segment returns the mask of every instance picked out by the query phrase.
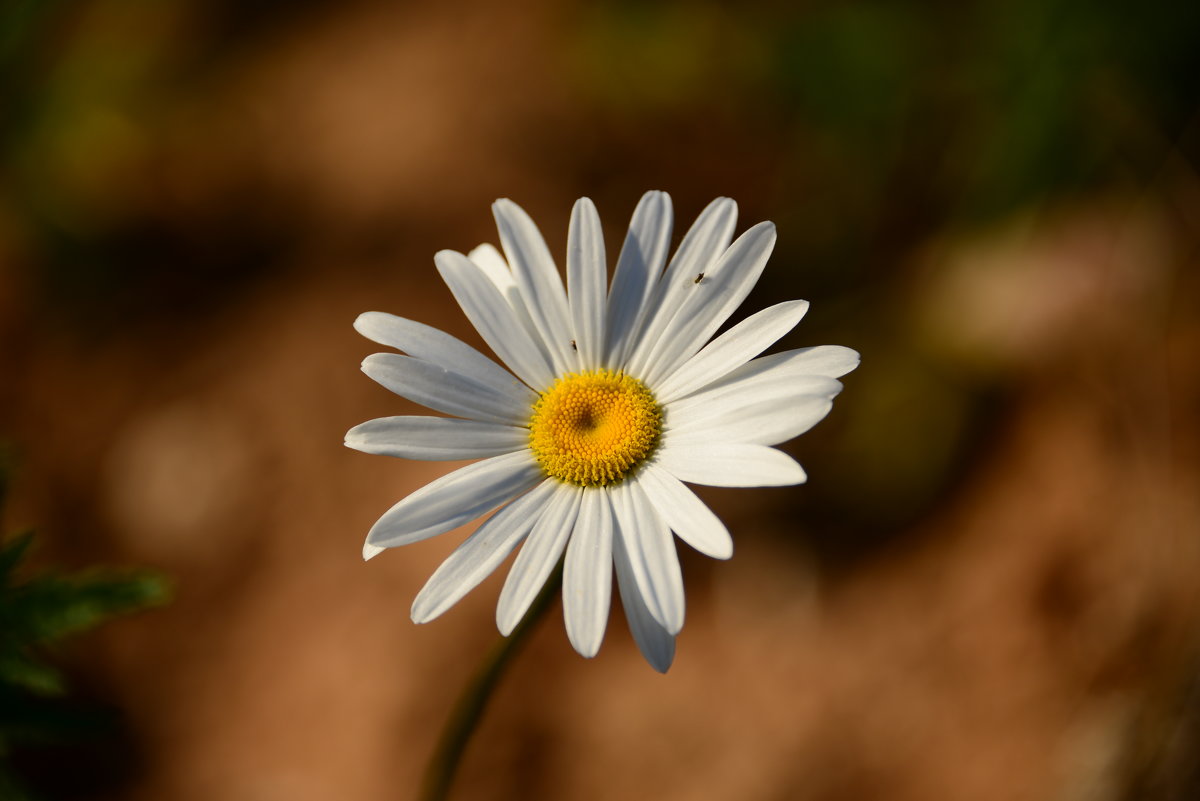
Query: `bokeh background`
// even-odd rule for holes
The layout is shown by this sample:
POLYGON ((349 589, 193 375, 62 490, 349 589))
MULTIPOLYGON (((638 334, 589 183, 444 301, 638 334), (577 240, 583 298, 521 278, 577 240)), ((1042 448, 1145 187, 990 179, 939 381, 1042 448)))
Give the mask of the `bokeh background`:
POLYGON ((664 678, 643 664, 618 612, 595 661, 572 653, 555 609, 514 664, 471 747, 456 789, 459 799, 1111 800, 1200 798, 1200 76, 1200 4, 1154 0, 969 0, 965 2, 517 2, 378 3, 317 0, 6 0, 0 7, 0 434, 16 465, 3 530, 38 528, 37 567, 125 566, 160 570, 174 585, 172 603, 108 625, 54 650, 77 702, 116 711, 104 733, 19 747, 7 755, 39 798, 126 801, 377 801, 410 798, 452 700, 494 640, 495 576, 435 624, 409 622, 410 600, 464 531, 361 562, 360 541, 383 510, 448 467, 368 456, 342 448, 343 431, 364 419, 413 411, 357 371, 373 347, 350 328, 359 311, 389 310, 479 341, 435 275, 432 254, 496 240, 488 206, 498 196, 523 204, 561 255, 573 199, 594 198, 613 254, 641 192, 664 188, 674 197, 677 238, 713 196, 736 198, 743 228, 767 218, 779 225, 779 247, 746 309, 804 296, 813 309, 782 345, 848 344, 865 357, 826 422, 788 447, 812 476, 803 488, 700 492, 735 532, 736 556, 726 564, 683 553, 689 612, 674 667, 664 678))

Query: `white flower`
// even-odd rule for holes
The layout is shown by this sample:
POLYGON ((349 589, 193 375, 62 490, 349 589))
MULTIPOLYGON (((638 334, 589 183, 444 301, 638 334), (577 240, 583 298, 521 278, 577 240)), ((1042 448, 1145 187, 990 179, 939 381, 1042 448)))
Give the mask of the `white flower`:
POLYGON ((574 205, 567 239, 567 291, 542 236, 527 214, 508 199, 492 206, 505 256, 486 244, 465 255, 445 249, 434 256, 437 268, 466 315, 511 373, 472 347, 433 327, 380 312, 363 313, 354 324, 361 335, 407 354, 379 353, 365 359, 362 370, 390 391, 452 417, 410 416, 373 419, 348 431, 346 445, 365 452, 425 460, 482 459, 416 490, 385 513, 368 533, 363 557, 443 533, 498 509, 443 562, 415 599, 411 618, 420 624, 439 616, 492 572, 524 540, 497 603, 497 624, 505 636, 515 628, 565 552, 562 598, 568 638, 579 653, 590 658, 599 650, 609 613, 613 567, 631 632, 649 664, 664 673, 674 659, 675 637, 684 623, 684 590, 672 532, 701 553, 724 560, 733 553, 727 528, 683 482, 724 487, 780 486, 803 483, 806 474, 790 456, 771 447, 805 432, 828 413, 841 376, 858 366, 858 353, 838 345, 806 348, 754 358, 797 324, 809 305, 801 299, 767 307, 708 342, 754 287, 775 244, 774 225, 760 222, 731 244, 737 205, 727 197, 714 200, 701 214, 664 270, 673 221, 669 196, 648 192, 637 207, 608 288, 604 242, 595 206, 585 197, 574 205))

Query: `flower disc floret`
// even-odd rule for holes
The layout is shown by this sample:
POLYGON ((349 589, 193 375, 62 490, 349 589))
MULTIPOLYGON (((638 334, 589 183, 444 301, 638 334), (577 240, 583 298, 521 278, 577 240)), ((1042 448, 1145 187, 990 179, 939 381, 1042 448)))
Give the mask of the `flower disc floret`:
POLYGON ((530 424, 530 447, 537 461, 546 474, 567 483, 585 487, 605 486, 619 483, 647 459, 658 444, 662 428, 662 412, 650 390, 640 381, 623 373, 606 370, 596 370, 562 375, 534 404, 530 424))

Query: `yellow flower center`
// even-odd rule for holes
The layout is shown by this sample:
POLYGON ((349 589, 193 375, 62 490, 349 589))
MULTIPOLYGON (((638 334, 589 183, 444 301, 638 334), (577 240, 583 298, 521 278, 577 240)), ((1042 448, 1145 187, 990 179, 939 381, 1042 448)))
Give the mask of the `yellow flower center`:
POLYGON ((651 392, 643 383, 627 375, 606 370, 597 370, 563 375, 534 403, 530 426, 530 445, 536 459, 546 473, 565 482, 587 487, 604 486, 620 482, 648 458, 658 443, 662 426, 662 413, 651 392))

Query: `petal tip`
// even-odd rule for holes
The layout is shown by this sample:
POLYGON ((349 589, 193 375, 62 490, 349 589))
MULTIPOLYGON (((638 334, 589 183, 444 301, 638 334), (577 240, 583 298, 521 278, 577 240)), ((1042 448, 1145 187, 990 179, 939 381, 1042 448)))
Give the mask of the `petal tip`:
POLYGON ((491 243, 485 242, 472 249, 466 254, 468 259, 483 268, 489 262, 508 269, 508 265, 502 254, 491 243))
POLYGON ((586 659, 593 659, 598 653, 600 646, 599 642, 594 644, 581 642, 569 637, 573 649, 582 657, 586 659))
POLYGON ((345 435, 343 443, 344 447, 363 453, 373 453, 372 449, 367 439, 363 435, 357 434, 353 429, 345 435))
POLYGON ((498 198, 492 205, 493 214, 498 218, 524 214, 523 209, 516 203, 510 199, 506 198, 498 198))
POLYGON ((414 624, 421 625, 429 622, 437 616, 429 614, 429 610, 423 602, 422 604, 422 599, 419 595, 415 600, 410 610, 410 619, 414 624))
POLYGON ((359 333, 366 337, 370 338, 364 329, 369 329, 370 322, 383 313, 373 311, 369 311, 358 314, 353 324, 353 328, 359 333))
POLYGON ((665 659, 659 658, 653 659, 647 658, 648 664, 657 672, 665 675, 669 670, 673 661, 673 656, 665 659))
POLYGON ((438 251, 434 255, 434 264, 440 269, 442 269, 459 258, 466 258, 460 253, 452 249, 443 249, 438 251))
POLYGON ((846 372, 850 372, 856 369, 861 363, 861 354, 857 351, 851 348, 847 348, 851 357, 852 363, 846 372))

